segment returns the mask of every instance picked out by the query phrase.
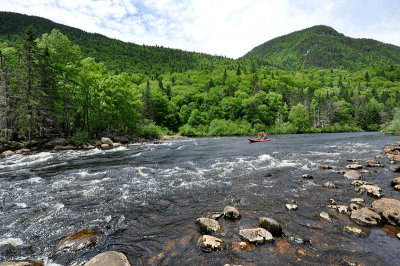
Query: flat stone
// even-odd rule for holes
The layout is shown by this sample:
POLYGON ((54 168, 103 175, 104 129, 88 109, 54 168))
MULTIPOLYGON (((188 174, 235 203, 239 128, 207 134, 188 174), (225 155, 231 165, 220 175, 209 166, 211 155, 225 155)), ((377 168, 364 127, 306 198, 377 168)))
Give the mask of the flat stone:
POLYGON ((332 169, 332 167, 328 165, 320 165, 319 168, 323 170, 328 170, 332 169))
POLYGON ((355 191, 358 193, 363 194, 361 193, 367 192, 368 195, 377 198, 379 198, 383 196, 381 193, 382 189, 379 187, 375 185, 363 185, 355 187, 355 191))
POLYGON ((338 189, 338 185, 337 187, 334 183, 330 182, 327 182, 323 184, 323 187, 325 187, 329 189, 338 189))
POLYGON ((349 165, 348 165, 344 168, 355 170, 361 169, 363 166, 360 164, 351 164, 349 165))
POLYGON ((380 215, 374 211, 369 208, 362 208, 357 210, 353 210, 351 213, 350 219, 356 223, 360 225, 367 226, 374 226, 378 225, 382 223, 382 219, 380 215))
POLYGON ((361 179, 361 175, 359 171, 355 170, 350 170, 348 171, 344 174, 345 179, 346 178, 353 179, 361 179))
POLYGON ((347 225, 347 226, 344 227, 343 230, 348 233, 358 236, 362 237, 367 235, 362 229, 355 227, 347 225))
POLYGON ((197 244, 200 249, 205 252, 209 252, 222 250, 226 249, 226 245, 225 242, 221 239, 208 235, 204 235, 198 238, 197 244))
POLYGON ((309 174, 303 174, 302 177, 304 179, 314 179, 314 177, 309 174))
POLYGON ((351 185, 355 186, 368 185, 373 185, 373 182, 364 181, 360 180, 356 180, 354 181, 353 182, 352 180, 351 185))
POLYGON ((372 209, 378 213, 390 224, 400 226, 400 201, 396 199, 385 198, 374 201, 371 205, 372 209))
POLYGON ((22 148, 24 149, 19 149, 15 151, 15 154, 21 154, 26 153, 32 151, 30 149, 22 148))
POLYGON ((84 266, 131 266, 131 265, 126 255, 120 252, 112 251, 106 251, 108 252, 101 253, 92 258, 91 260, 87 262, 84 266))
POLYGON ((380 167, 382 166, 380 162, 377 160, 371 159, 373 160, 369 160, 366 162, 366 166, 369 167, 380 167))
POLYGON ((0 263, 0 266, 42 266, 45 264, 41 261, 37 261, 26 260, 22 261, 5 261, 0 263))
POLYGON ((58 245, 58 249, 61 250, 66 250, 71 252, 74 253, 84 249, 90 246, 95 244, 97 241, 97 236, 98 234, 94 228, 88 228, 77 232, 61 241, 58 245))
POLYGON ((357 203, 362 203, 366 201, 362 198, 353 198, 349 201, 357 203))
POLYGON ((118 142, 114 142, 110 145, 113 147, 118 147, 122 146, 122 144, 118 142))
POLYGON ((10 150, 6 150, 8 151, 4 151, 4 152, 0 154, 0 158, 3 158, 7 156, 15 154, 14 153, 14 152, 10 150))
POLYGON ((274 236, 278 236, 282 235, 282 229, 278 222, 275 220, 271 218, 265 217, 261 217, 260 216, 259 221, 260 226, 268 231, 274 236))
POLYGON ((332 221, 328 213, 324 212, 321 212, 320 214, 319 212, 319 216, 320 218, 330 222, 332 222, 332 221))
POLYGON ((232 219, 238 219, 240 218, 240 214, 238 210, 235 207, 231 206, 226 206, 223 213, 225 218, 232 219))
POLYGON ((109 144, 101 144, 101 148, 103 149, 107 149, 111 147, 110 146, 109 144))
POLYGON ((199 230, 201 233, 210 234, 214 233, 218 231, 222 228, 221 224, 217 221, 213 219, 207 218, 198 218, 196 221, 196 225, 199 230))
POLYGON ((364 174, 368 174, 372 173, 368 170, 364 169, 359 171, 361 172, 360 173, 364 174))
POLYGON ((252 229, 245 229, 239 230, 239 233, 240 237, 252 243, 258 244, 262 244, 266 242, 272 242, 275 240, 270 232, 263 228, 254 228, 252 229))
POLYGON ((285 205, 288 210, 297 210, 298 208, 299 207, 295 204, 287 204, 285 205))
POLYGON ((388 146, 384 148, 384 152, 387 153, 393 153, 395 151, 400 151, 400 146, 388 146))
POLYGON ((396 162, 400 162, 400 155, 389 154, 388 157, 389 160, 396 162))

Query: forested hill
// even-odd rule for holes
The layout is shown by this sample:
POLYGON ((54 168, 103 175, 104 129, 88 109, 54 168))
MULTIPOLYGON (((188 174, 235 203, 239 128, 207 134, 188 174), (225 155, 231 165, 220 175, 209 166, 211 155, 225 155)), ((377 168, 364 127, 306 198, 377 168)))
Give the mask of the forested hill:
POLYGON ((311 67, 326 68, 330 68, 361 69, 367 67, 379 67, 383 65, 396 65, 400 64, 400 47, 370 39, 357 39, 348 37, 327 26, 319 25, 295 32, 276 38, 256 47, 241 58, 246 59, 256 59, 261 63, 268 64, 289 70, 293 70, 306 69, 311 67))
POLYGON ((153 46, 139 45, 109 38, 100 34, 90 33, 78 29, 53 22, 47 19, 35 16, 31 16, 10 12, 0 12, 0 43, 6 41, 13 45, 20 40, 27 28, 32 25, 34 29, 36 37, 40 37, 43 33, 49 33, 54 29, 58 29, 65 35, 75 44, 79 45, 83 53, 87 57, 92 57, 105 63, 109 69, 118 72, 134 72, 157 76, 159 74, 169 72, 183 72, 189 69, 206 69, 211 63, 223 60, 230 60, 222 57, 212 56, 207 54, 183 51, 182 50, 153 46))

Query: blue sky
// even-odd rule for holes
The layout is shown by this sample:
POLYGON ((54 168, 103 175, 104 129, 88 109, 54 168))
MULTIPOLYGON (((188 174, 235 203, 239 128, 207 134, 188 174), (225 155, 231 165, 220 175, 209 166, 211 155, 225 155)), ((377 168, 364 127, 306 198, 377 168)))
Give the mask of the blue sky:
POLYGON ((236 58, 241 56, 256 46, 275 37, 316 25, 327 25, 348 36, 358 38, 370 38, 400 46, 400 1, 392 0, 346 0, 234 0, 111 0, 0 0, 0 11, 9 11, 44 17, 59 23, 79 28, 89 32, 96 32, 114 38, 139 44, 158 45, 190 51, 202 52, 236 58))

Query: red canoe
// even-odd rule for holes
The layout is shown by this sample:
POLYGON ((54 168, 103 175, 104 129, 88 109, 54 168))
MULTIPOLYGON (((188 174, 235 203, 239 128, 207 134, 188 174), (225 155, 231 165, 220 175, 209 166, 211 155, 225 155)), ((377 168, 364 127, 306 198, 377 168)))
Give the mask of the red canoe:
POLYGON ((269 141, 272 139, 247 139, 251 142, 260 142, 269 141))

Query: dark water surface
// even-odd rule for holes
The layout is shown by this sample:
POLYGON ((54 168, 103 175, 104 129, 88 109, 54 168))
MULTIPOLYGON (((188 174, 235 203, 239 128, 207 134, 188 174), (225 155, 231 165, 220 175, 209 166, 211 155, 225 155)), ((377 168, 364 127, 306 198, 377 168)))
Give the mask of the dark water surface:
MULTIPOLYGON (((400 265, 400 242, 394 234, 400 232, 398 228, 389 226, 374 228, 361 227, 351 222, 348 216, 327 208, 329 198, 335 199, 338 204, 349 205, 352 197, 361 197, 366 200, 365 205, 369 206, 374 199, 368 196, 356 194, 349 181, 336 172, 349 163, 345 160, 354 156, 362 163, 383 152, 385 146, 400 141, 399 137, 389 136, 378 133, 342 133, 334 134, 274 135, 271 142, 249 144, 246 137, 206 138, 168 140, 161 144, 130 145, 105 151, 100 150, 45 152, 11 156, 0 160, 0 261, 6 259, 42 259, 48 264, 80 265, 99 253, 108 250, 123 251, 134 265, 223 265, 227 263, 247 265, 290 264, 342 264, 344 260, 372 265, 400 265), (196 218, 219 212, 228 204, 236 206, 243 216, 237 223, 220 219, 226 231, 225 241, 228 247, 223 252, 204 253, 195 246, 199 235, 195 226, 196 218), (276 238, 276 243, 254 246, 248 251, 237 251, 238 229, 256 227, 260 216, 271 217, 280 222, 286 235, 276 238), (96 245, 74 254, 57 251, 59 241, 77 231, 89 227, 96 227, 102 234, 96 245), (361 238, 342 231, 345 225, 357 226, 367 232, 368 236, 361 238), (332 223, 319 219, 317 214, 322 211, 328 212, 333 219, 332 223), (300 208, 296 211, 289 211, 284 208, 293 199, 300 208), (340 187, 336 190, 327 189, 321 186, 329 180, 340 187), (301 180, 304 172, 315 176, 314 180, 301 180), (332 170, 319 170, 321 163, 333 166, 332 170)), ((386 197, 400 199, 400 193, 390 188, 390 180, 396 176, 390 171, 388 159, 384 156, 378 160, 386 166, 382 168, 370 168, 371 173, 363 176, 364 180, 372 181, 382 188, 386 197)))

